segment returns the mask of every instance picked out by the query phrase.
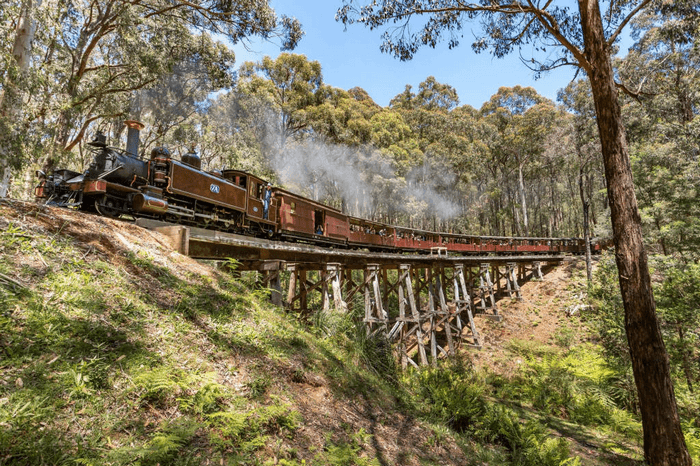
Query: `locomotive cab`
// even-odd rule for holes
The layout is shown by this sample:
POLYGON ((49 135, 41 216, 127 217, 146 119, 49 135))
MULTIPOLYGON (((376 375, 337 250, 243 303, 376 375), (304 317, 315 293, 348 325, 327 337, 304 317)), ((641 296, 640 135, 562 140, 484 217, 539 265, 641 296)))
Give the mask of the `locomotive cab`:
POLYGON ((128 129, 126 151, 119 150, 108 146, 106 136, 99 130, 94 139, 88 145, 96 149, 97 153, 85 174, 87 180, 103 180, 119 184, 124 184, 135 188, 147 184, 148 168, 146 163, 138 155, 140 130, 145 126, 141 123, 133 120, 125 120, 125 124, 128 129))
MULTIPOLYGON (((265 210, 265 195, 266 189, 269 183, 258 177, 242 171, 229 169, 222 172, 224 178, 247 192, 246 216, 251 220, 260 224, 266 224, 265 229, 276 225, 278 217, 278 203, 273 194, 267 208, 267 216, 265 210)), ((272 189, 273 193, 277 190, 272 189)))

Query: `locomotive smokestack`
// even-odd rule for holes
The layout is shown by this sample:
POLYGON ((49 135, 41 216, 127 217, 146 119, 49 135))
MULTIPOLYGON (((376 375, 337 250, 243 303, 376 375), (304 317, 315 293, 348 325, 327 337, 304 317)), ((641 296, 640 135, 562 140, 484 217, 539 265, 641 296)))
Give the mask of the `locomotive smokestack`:
POLYGON ((140 122, 135 120, 127 120, 123 122, 128 128, 127 141, 126 152, 138 158, 139 136, 140 130, 144 129, 144 125, 140 122))

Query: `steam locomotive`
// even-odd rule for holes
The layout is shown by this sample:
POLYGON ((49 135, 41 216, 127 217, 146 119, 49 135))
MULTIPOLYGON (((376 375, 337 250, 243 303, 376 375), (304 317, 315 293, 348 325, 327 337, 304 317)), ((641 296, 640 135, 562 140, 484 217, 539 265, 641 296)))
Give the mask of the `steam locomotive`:
POLYGON ((176 161, 165 147, 155 147, 147 159, 138 156, 139 134, 144 125, 129 119, 126 151, 109 145, 101 132, 89 144, 95 152, 93 161, 83 174, 62 168, 47 174, 39 172, 40 182, 36 189, 35 196, 49 204, 78 209, 116 218, 122 216, 149 217, 177 223, 249 235, 271 237, 281 240, 306 242, 329 247, 359 248, 399 252, 479 254, 490 253, 508 254, 527 253, 584 253, 585 241, 577 238, 547 238, 476 236, 434 232, 389 225, 346 215, 338 210, 277 187, 270 187, 272 194, 265 203, 265 190, 270 184, 255 175, 239 170, 205 171, 201 169, 201 158, 192 151, 176 161))

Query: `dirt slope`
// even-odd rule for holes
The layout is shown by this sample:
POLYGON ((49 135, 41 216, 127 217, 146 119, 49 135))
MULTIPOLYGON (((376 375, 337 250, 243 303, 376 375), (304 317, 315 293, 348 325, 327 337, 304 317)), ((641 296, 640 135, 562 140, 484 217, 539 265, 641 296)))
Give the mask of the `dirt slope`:
POLYGON ((477 316, 479 330, 483 333, 483 350, 474 354, 474 362, 478 366, 506 376, 512 375, 522 361, 514 357, 507 349, 510 345, 525 342, 534 346, 540 345, 553 346, 559 344, 568 346, 587 338, 586 329, 578 319, 572 319, 565 312, 576 305, 582 303, 581 288, 585 264, 582 258, 575 258, 565 262, 560 266, 548 269, 544 275, 544 279, 529 281, 520 285, 522 300, 503 298, 498 303, 500 313, 503 317, 503 322, 494 322, 477 316))

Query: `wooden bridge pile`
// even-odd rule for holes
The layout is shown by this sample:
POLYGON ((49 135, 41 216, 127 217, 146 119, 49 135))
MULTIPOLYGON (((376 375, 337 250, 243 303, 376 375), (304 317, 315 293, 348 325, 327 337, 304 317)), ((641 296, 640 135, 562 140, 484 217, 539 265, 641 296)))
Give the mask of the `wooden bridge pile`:
POLYGON ((482 263, 475 267, 457 263, 448 265, 437 262, 418 266, 406 263, 395 265, 367 264, 365 268, 358 269, 337 263, 328 263, 322 270, 312 264, 293 263, 284 265, 289 274, 286 299, 281 301, 282 284, 277 281, 281 271, 264 272, 264 282, 273 289, 273 300, 295 313, 305 317, 318 310, 347 313, 351 305, 363 313, 363 322, 368 335, 385 339, 396 344, 397 352, 403 367, 433 364, 439 359, 454 355, 460 345, 481 349, 482 342, 476 326, 476 316, 498 321, 502 320, 496 302, 497 296, 507 296, 513 299, 522 299, 519 284, 523 279, 542 278, 542 267, 539 261, 530 264, 510 262, 503 265, 482 263), (316 308, 310 304, 313 300, 316 308))

